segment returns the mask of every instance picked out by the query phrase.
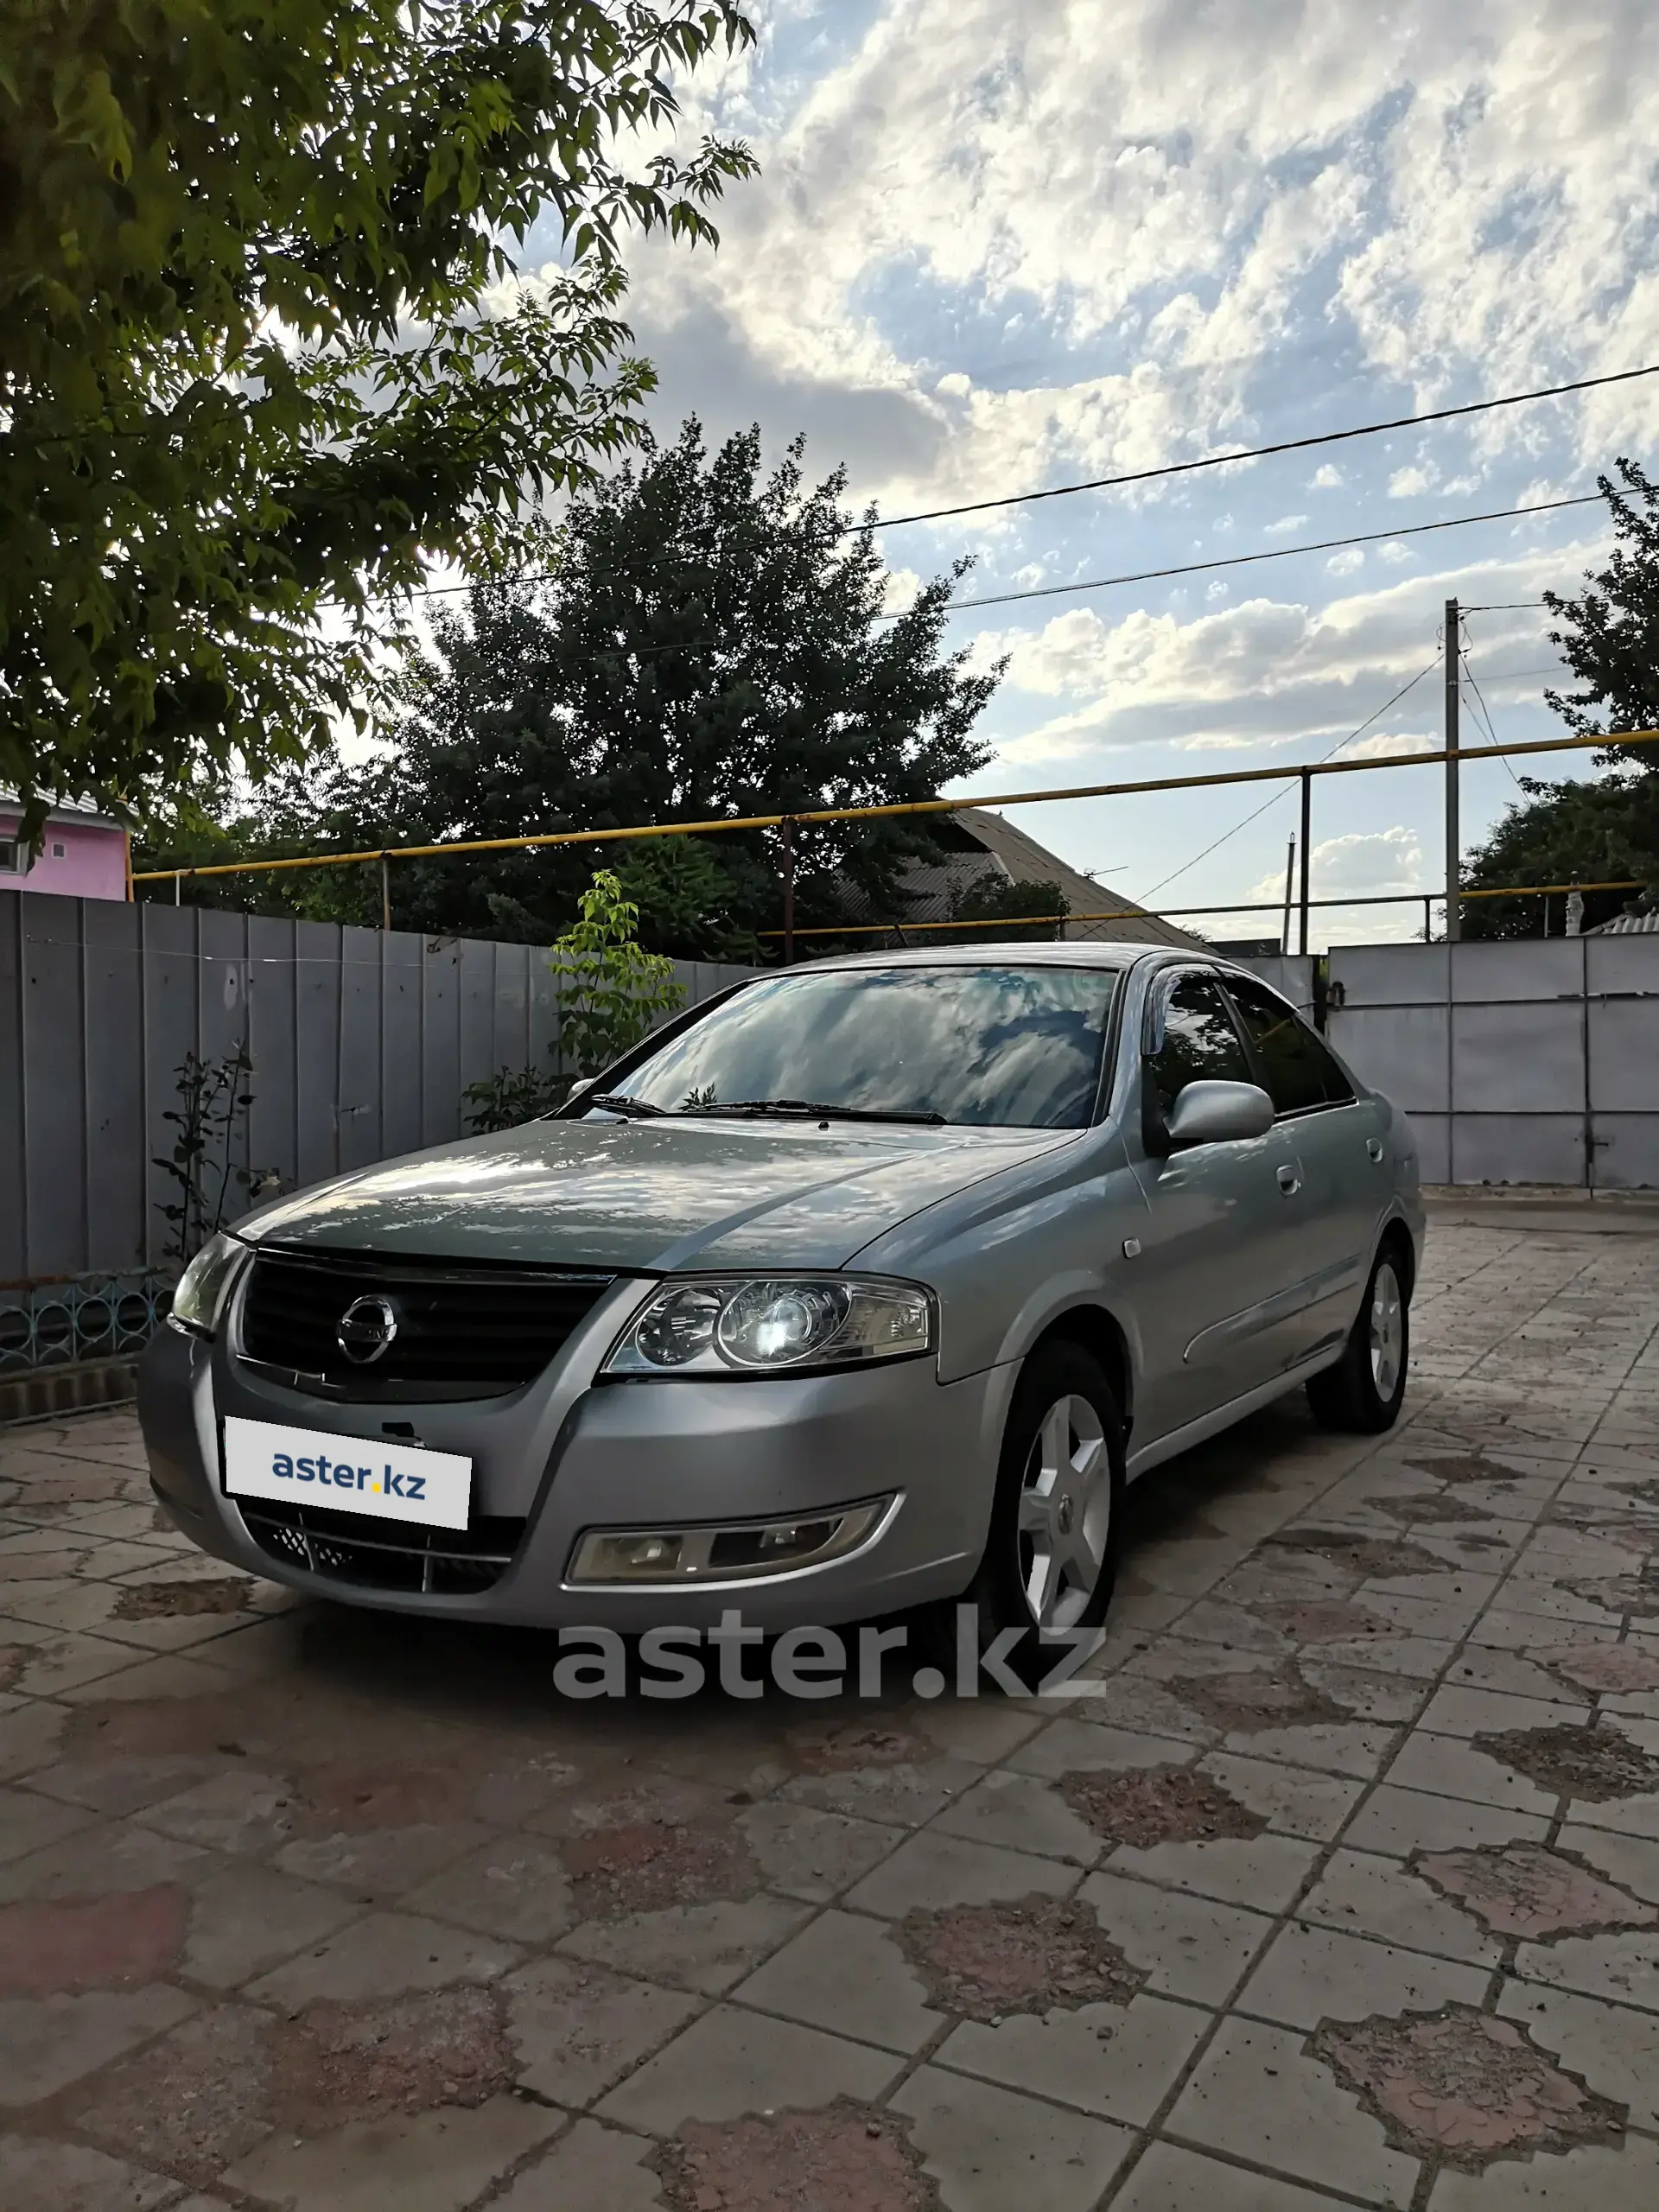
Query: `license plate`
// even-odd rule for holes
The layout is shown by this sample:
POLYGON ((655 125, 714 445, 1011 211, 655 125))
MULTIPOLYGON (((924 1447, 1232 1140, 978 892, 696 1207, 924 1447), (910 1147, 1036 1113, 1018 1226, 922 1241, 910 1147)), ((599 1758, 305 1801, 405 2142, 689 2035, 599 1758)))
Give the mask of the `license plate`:
POLYGON ((472 1462, 468 1457, 442 1453, 386 1440, 355 1438, 228 1416, 225 1422, 225 1488, 229 1494, 288 1502, 366 1516, 464 1529, 468 1525, 472 1462))

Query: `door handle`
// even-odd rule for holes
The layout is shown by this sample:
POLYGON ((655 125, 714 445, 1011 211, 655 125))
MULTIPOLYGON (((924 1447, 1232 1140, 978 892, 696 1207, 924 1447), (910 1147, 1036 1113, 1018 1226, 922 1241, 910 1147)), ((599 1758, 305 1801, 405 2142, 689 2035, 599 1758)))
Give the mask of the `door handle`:
POLYGON ((1293 1196, 1300 1189, 1301 1177, 1297 1168, 1288 1164, 1280 1165, 1276 1172, 1277 1181, 1281 1192, 1287 1196, 1293 1196))
POLYGON ((1370 1159, 1373 1164, 1381 1164, 1383 1159, 1384 1148, 1382 1141, 1375 1137, 1370 1137, 1366 1140, 1366 1149, 1370 1159))

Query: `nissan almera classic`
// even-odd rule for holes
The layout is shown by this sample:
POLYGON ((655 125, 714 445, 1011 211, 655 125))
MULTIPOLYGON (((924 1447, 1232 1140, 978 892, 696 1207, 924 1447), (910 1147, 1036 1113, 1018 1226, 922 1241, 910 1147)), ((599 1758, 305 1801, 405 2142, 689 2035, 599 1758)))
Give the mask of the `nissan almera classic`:
POLYGON ((1258 978, 1226 963, 1120 942, 991 946, 838 959, 761 976, 661 1029, 549 1118, 347 1174, 256 1211, 193 1261, 144 1363, 138 1402, 155 1489, 168 1514, 208 1553, 298 1588, 413 1613, 544 1625, 708 1628, 731 1608, 766 1630, 848 1622, 967 1598, 982 1637, 1089 1628, 1105 1613, 1123 1484, 1298 1386, 1328 1425, 1381 1431, 1400 1409, 1423 1222, 1409 1125, 1258 978))

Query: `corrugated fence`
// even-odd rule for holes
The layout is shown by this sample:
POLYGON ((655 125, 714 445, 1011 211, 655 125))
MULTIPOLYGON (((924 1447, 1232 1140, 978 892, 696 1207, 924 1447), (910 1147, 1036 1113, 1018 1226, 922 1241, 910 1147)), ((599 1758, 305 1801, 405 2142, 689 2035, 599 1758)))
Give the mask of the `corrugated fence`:
MULTIPOLYGON (((285 1190, 464 1134, 462 1090, 504 1066, 548 1065, 559 1025, 545 948, 265 918, 231 912, 0 892, 0 1285, 158 1266, 168 1231, 160 1208, 177 1194, 153 1156, 170 1151, 175 1131, 162 1117, 178 1105, 177 1071, 188 1049, 215 1059, 248 1043, 253 1099, 232 1164, 278 1174, 285 1190)), ((673 963, 694 1003, 749 971, 709 963, 673 963)))

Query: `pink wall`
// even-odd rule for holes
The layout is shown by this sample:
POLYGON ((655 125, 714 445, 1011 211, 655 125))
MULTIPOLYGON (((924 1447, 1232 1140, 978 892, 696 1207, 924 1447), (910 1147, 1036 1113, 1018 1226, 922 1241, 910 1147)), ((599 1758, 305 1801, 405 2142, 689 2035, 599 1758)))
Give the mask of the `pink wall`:
MULTIPOLYGON (((10 874, 0 868, 0 889, 25 889, 30 892, 121 900, 127 897, 124 832, 113 825, 72 818, 54 818, 48 823, 43 849, 25 874, 10 874), (61 857, 54 849, 63 847, 61 857)), ((0 810, 0 839, 16 836, 18 828, 18 815, 0 810)))

